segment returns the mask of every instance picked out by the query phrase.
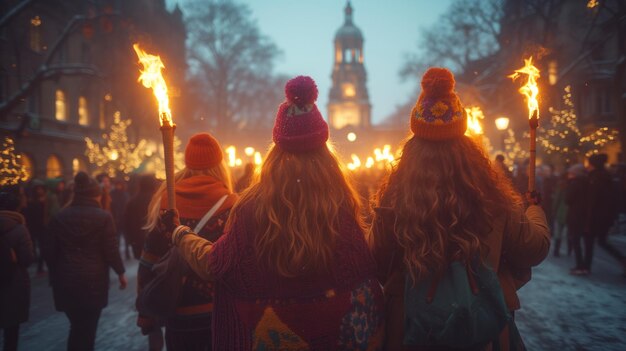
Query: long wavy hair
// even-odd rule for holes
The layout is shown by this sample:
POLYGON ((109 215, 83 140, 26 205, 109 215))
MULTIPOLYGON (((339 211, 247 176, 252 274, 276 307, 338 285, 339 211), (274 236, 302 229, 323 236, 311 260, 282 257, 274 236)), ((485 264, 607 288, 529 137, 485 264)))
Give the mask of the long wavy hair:
MULTIPOLYGON (((200 170, 192 170, 185 167, 181 170, 175 173, 174 178, 175 184, 186 178, 202 175, 208 175, 222 182, 228 189, 231 194, 233 190, 231 176, 229 169, 224 159, 220 164, 211 168, 200 170)), ((166 182, 162 182, 150 201, 146 222, 143 229, 147 231, 152 231, 157 225, 161 207, 161 200, 163 195, 166 191, 166 182)))
MULTIPOLYGON (((470 261, 477 257, 482 258, 487 253, 484 238, 492 229, 491 224, 496 217, 509 214, 516 206, 521 206, 522 201, 507 178, 493 167, 483 148, 470 138, 464 136, 453 140, 442 142, 435 142, 413 137, 405 142, 399 162, 386 178, 374 199, 375 205, 379 207, 391 207, 396 215, 393 231, 396 240, 404 253, 403 261, 414 282, 439 270, 451 260, 470 261)), ((370 240, 377 241, 376 235, 383 235, 373 230, 370 240)))
POLYGON ((237 219, 239 207, 253 203, 257 232, 255 240, 255 248, 260 264, 284 277, 294 277, 313 272, 327 271, 333 261, 335 242, 339 234, 339 221, 341 212, 354 217, 361 226, 359 199, 342 165, 332 151, 326 146, 307 153, 297 154, 289 153, 273 145, 269 151, 259 173, 255 174, 252 185, 243 193, 238 203, 232 211, 228 226, 237 219))

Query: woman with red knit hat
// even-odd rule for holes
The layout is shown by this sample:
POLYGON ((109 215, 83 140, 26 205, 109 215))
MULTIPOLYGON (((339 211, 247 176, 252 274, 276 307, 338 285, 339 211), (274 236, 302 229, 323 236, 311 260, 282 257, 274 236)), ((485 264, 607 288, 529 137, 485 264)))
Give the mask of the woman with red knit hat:
POLYGON ((274 144, 268 153, 258 178, 242 195, 241 199, 232 211, 225 235, 214 243, 195 235, 188 226, 173 227, 172 240, 195 272, 199 275, 216 283, 215 308, 213 316, 213 348, 219 350, 379 350, 382 345, 382 292, 376 279, 374 262, 368 249, 359 217, 358 197, 346 177, 341 165, 326 143, 329 136, 328 126, 316 106, 317 88, 312 78, 300 76, 289 81, 285 87, 287 99, 279 108, 273 132, 274 144))
POLYGON ((376 197, 376 212, 369 240, 377 263, 379 280, 384 287, 386 306, 386 350, 446 350, 450 349, 481 350, 491 347, 495 350, 520 350, 524 348, 511 320, 511 311, 521 308, 515 291, 529 280, 531 267, 539 264, 547 255, 550 242, 549 232, 544 214, 534 198, 529 198, 530 205, 526 209, 507 178, 495 169, 482 147, 464 134, 467 128, 466 112, 454 91, 454 76, 446 68, 431 68, 423 76, 421 94, 410 116, 411 137, 404 142, 401 157, 384 182, 376 197), (458 315, 423 314, 446 299, 451 312, 460 302, 450 297, 460 295, 463 288, 477 299, 491 298, 485 308, 500 308, 500 325, 494 329, 493 338, 470 344, 468 340, 479 340, 486 330, 486 324, 479 324, 475 330, 464 323, 473 316, 487 318, 477 313, 475 306, 466 311, 456 310, 458 315), (459 326, 449 321, 461 323, 460 330, 477 333, 466 339, 463 333, 449 334, 459 326), (453 277, 448 273, 461 266, 463 274, 453 277), (468 283, 454 286, 448 282, 463 278, 468 283), (487 280, 477 281, 492 273, 491 285, 486 284, 487 280), (441 330, 433 327, 441 325, 441 330))
MULTIPOLYGON (((185 168, 175 174, 175 184, 176 204, 181 223, 193 227, 199 227, 198 236, 214 242, 222 235, 225 223, 232 207, 237 199, 237 195, 232 193, 232 188, 230 172, 223 158, 223 151, 215 138, 205 132, 191 136, 185 151, 185 168)), ((195 273, 189 272, 184 278, 175 314, 165 320, 166 333, 165 337, 168 350, 211 350, 211 314, 213 310, 213 288, 211 283, 205 281, 195 273)), ((164 183, 152 198, 148 210, 147 223, 145 228, 148 232, 138 271, 139 291, 154 278, 152 267, 171 247, 168 235, 162 231, 158 223, 160 213, 167 208, 167 194, 164 183)), ((140 314, 138 321, 143 333, 148 334, 158 330, 160 322, 140 314)))

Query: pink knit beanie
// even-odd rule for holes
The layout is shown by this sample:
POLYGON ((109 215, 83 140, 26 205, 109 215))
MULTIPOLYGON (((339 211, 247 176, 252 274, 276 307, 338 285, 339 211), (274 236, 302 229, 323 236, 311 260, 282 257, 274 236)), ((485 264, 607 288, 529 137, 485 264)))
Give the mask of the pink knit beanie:
POLYGON ((315 103, 318 93, 317 87, 313 79, 307 76, 297 76, 286 83, 285 88, 285 92, 287 100, 280 105, 273 130, 273 140, 277 146, 286 151, 293 153, 299 153, 308 152, 323 146, 329 138, 329 129, 327 124, 318 109, 315 103))

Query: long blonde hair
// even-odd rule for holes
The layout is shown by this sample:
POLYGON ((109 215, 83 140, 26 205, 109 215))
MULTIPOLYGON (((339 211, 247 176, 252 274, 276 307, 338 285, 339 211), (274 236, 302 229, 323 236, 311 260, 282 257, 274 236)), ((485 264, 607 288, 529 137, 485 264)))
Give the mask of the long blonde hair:
POLYGON ((311 152, 299 154, 289 153, 273 145, 267 155, 260 172, 256 175, 252 185, 243 193, 240 200, 233 210, 228 226, 237 219, 239 207, 251 203, 254 208, 254 220, 258 229, 255 240, 255 247, 260 264, 285 277, 294 277, 313 272, 326 271, 332 264, 336 239, 339 234, 339 221, 341 212, 354 217, 360 226, 361 222, 359 217, 360 205, 358 197, 341 164, 332 151, 325 146, 311 152))
MULTIPOLYGON (((185 167, 181 170, 175 173, 174 178, 175 184, 185 179, 200 175, 208 175, 222 182, 232 194, 232 184, 230 171, 225 161, 223 159, 222 162, 216 166, 208 169, 198 170, 192 170, 185 167)), ((157 225, 161 207, 161 200, 163 195, 166 191, 166 183, 162 182, 160 186, 153 196, 150 202, 146 219, 146 223, 143 228, 145 230, 152 231, 157 225)))
MULTIPOLYGON (((451 259, 469 261, 477 256, 484 257, 485 252, 484 237, 492 230, 491 223, 497 216, 509 214, 515 206, 521 206, 522 200, 503 173, 496 171, 482 147, 472 140, 464 136, 458 139, 442 142, 435 142, 413 137, 405 141, 400 161, 384 181, 375 199, 376 206, 393 208, 396 218, 393 229, 394 238, 404 252, 403 261, 414 282, 440 269, 451 259)), ((374 227, 372 241, 380 240, 377 236, 382 235, 374 227)))

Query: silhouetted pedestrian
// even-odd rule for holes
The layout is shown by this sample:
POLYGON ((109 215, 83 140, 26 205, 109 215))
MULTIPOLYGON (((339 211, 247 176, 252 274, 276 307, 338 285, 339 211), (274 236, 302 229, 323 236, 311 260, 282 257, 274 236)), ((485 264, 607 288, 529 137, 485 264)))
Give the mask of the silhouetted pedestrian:
POLYGON ((123 214, 123 230, 126 241, 131 245, 134 258, 140 259, 147 231, 143 228, 146 224, 148 210, 149 204, 158 185, 156 178, 152 175, 141 175, 138 180, 138 188, 137 192, 129 201, 123 214))
POLYGON ((568 180, 566 190, 565 201, 568 207, 567 216, 568 237, 575 255, 575 265, 569 272, 574 275, 584 275, 589 273, 585 265, 581 244, 587 230, 588 206, 587 204, 589 193, 588 179, 583 164, 577 164, 572 166, 568 170, 568 180))
POLYGON ((606 154, 595 154, 588 158, 590 170, 588 176, 589 181, 588 202, 588 221, 587 228, 588 232, 585 238, 586 250, 584 260, 584 267, 587 271, 591 270, 594 248, 594 241, 597 240, 599 246, 618 262, 626 275, 626 260, 623 254, 616 248, 607 241, 610 228, 614 223, 617 218, 618 212, 618 194, 611 175, 606 169, 605 165, 608 159, 606 154))
POLYGON ((121 289, 125 288, 127 283, 124 273, 124 267, 119 252, 119 246, 113 220, 110 214, 101 208, 102 189, 96 181, 83 172, 79 172, 74 178, 74 196, 70 205, 62 210, 50 221, 44 253, 49 267, 54 300, 56 309, 65 313, 70 322, 70 331, 68 341, 68 350, 93 350, 99 318, 102 310, 108 303, 109 271, 111 267, 117 274, 121 289))
POLYGON ((19 325, 27 321, 29 317, 30 299, 30 280, 27 269, 34 259, 33 247, 29 233, 26 227, 24 217, 18 212, 27 204, 21 185, 10 185, 0 188, 0 326, 4 334, 4 351, 11 351, 17 350, 19 335, 19 325))

